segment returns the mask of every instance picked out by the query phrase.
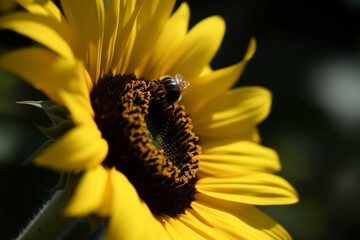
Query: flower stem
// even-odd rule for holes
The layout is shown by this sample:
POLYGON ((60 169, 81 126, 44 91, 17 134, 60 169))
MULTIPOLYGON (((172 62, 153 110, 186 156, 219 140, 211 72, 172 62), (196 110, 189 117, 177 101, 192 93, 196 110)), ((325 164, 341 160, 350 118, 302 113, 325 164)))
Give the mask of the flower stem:
POLYGON ((69 226, 77 220, 77 218, 70 218, 64 216, 63 211, 70 199, 73 193, 78 177, 69 177, 66 185, 65 189, 57 191, 53 196, 42 208, 39 212, 23 231, 20 234, 17 239, 18 240, 48 239, 56 239, 64 233, 69 226))

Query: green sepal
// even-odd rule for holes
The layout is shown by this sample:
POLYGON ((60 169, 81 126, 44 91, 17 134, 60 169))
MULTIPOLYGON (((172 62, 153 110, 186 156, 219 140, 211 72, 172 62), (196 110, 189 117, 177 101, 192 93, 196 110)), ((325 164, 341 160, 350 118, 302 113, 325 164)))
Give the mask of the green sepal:
POLYGON ((21 101, 16 103, 23 104, 33 106, 42 109, 46 114, 51 121, 50 126, 37 126, 40 131, 50 140, 45 142, 38 150, 25 160, 23 164, 28 164, 33 162, 33 161, 39 153, 53 143, 57 139, 73 127, 74 125, 70 118, 70 114, 66 108, 55 103, 52 101, 49 100, 45 101, 21 101))
POLYGON ((46 148, 54 142, 53 140, 49 140, 46 142, 38 149, 25 160, 22 164, 25 165, 32 163, 32 162, 41 151, 46 148))
POLYGON ((22 104, 34 106, 41 109, 45 112, 55 125, 56 125, 67 119, 69 120, 70 119, 70 115, 66 107, 57 104, 52 101, 48 100, 44 101, 19 101, 16 103, 21 104, 22 104))
POLYGON ((37 127, 47 138, 52 139, 57 139, 60 137, 74 126, 72 122, 69 120, 64 120, 64 121, 59 123, 58 125, 54 125, 50 127, 39 126, 39 124, 37 127))
POLYGON ((58 181, 55 186, 50 189, 50 191, 55 191, 53 192, 60 190, 64 190, 67 184, 69 177, 70 174, 68 173, 62 173, 61 172, 60 177, 58 181))
POLYGON ((23 104, 34 106, 43 110, 47 115, 51 121, 53 125, 49 126, 38 126, 39 130, 49 139, 57 139, 74 126, 73 122, 71 121, 69 112, 66 108, 55 103, 52 101, 49 100, 45 101, 22 101, 16 103, 23 104))

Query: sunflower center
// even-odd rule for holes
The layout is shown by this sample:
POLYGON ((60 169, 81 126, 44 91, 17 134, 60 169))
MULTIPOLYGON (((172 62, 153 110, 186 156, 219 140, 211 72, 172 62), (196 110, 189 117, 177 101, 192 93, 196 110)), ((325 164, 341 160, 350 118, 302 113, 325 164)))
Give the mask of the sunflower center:
POLYGON ((174 217, 188 209, 196 192, 195 185, 197 181, 196 173, 198 168, 201 149, 198 143, 198 138, 192 131, 192 124, 190 118, 186 115, 184 106, 166 101, 167 93, 161 83, 137 78, 133 75, 117 75, 115 76, 105 76, 98 80, 91 93, 91 101, 95 114, 95 121, 109 145, 109 152, 102 165, 109 167, 114 167, 125 175, 134 186, 142 199, 146 202, 153 214, 158 215, 164 214, 174 217))

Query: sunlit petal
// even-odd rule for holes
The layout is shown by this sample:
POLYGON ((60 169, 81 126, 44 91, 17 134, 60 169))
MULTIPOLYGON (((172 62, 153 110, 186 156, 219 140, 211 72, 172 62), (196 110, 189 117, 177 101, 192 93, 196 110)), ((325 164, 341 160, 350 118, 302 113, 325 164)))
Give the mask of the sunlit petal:
POLYGON ((177 55, 179 43, 183 40, 186 35, 188 27, 190 15, 190 10, 188 4, 185 2, 183 2, 173 15, 169 19, 166 24, 159 38, 148 59, 147 58, 147 63, 143 72, 143 76, 152 79, 157 79, 161 76, 158 75, 164 67, 168 64, 169 58, 176 57, 170 55, 177 55))
POLYGON ((115 53, 114 51, 119 23, 120 15, 119 17, 120 11, 120 1, 116 0, 108 0, 107 2, 105 12, 106 10, 105 21, 105 26, 103 44, 101 59, 101 75, 103 75, 109 71, 111 62, 112 62, 113 56, 115 53))
POLYGON ((195 231, 194 231, 185 224, 183 222, 179 221, 176 219, 168 217, 167 217, 163 219, 164 223, 164 226, 166 230, 170 236, 170 239, 188 239, 201 240, 205 240, 208 239, 200 235, 195 231))
POLYGON ((28 37, 42 44, 55 52, 61 56, 70 59, 74 58, 74 51, 76 54, 77 44, 76 39, 73 31, 68 24, 64 23, 60 23, 54 19, 42 15, 38 15, 27 13, 22 12, 4 16, 0 20, 0 29, 9 29, 28 37))
POLYGON ((298 200, 296 191, 294 189, 287 181, 280 177, 272 174, 255 172, 248 172, 239 177, 219 178, 207 177, 199 180, 197 186, 198 191, 212 197, 225 200, 256 205, 279 205, 296 203, 298 200))
POLYGON ((212 71, 208 68, 202 71, 201 76, 195 79, 189 79, 191 86, 188 90, 184 92, 183 97, 182 103, 187 107, 189 113, 196 116, 196 112, 203 107, 207 108, 206 107, 208 101, 218 96, 221 96, 233 86, 243 73, 246 66, 248 62, 254 54, 256 49, 256 43, 255 39, 251 39, 249 46, 243 60, 231 66, 212 71))
POLYGON ((64 11, 66 17, 70 24, 74 27, 82 41, 85 53, 84 58, 88 71, 93 81, 97 80, 100 74, 101 56, 102 50, 102 46, 104 27, 104 5, 103 0, 87 1, 89 0, 61 0, 61 4, 64 11))
POLYGON ((236 176, 240 175, 245 171, 275 172, 280 170, 280 162, 277 153, 271 149, 249 141, 237 141, 222 145, 218 144, 214 146, 208 145, 202 145, 203 152, 201 156, 201 162, 200 175, 204 174, 208 176, 225 177, 236 176))
POLYGON ((225 32, 225 24, 223 19, 218 16, 213 16, 202 21, 193 27, 185 37, 183 40, 173 47, 173 51, 168 53, 163 65, 159 65, 159 72, 160 72, 172 75, 179 73, 185 76, 191 83, 191 79, 197 78, 200 74, 203 68, 207 66, 213 58, 219 47, 225 32))
POLYGON ((88 89, 85 77, 85 72, 81 62, 67 60, 59 57, 55 54, 41 48, 28 48, 14 51, 0 57, 0 67, 21 77, 27 81, 36 88, 44 92, 52 100, 59 104, 67 107, 75 124, 85 123, 89 123, 93 122, 92 117, 94 113, 90 104, 88 89))
POLYGON ((101 136, 101 132, 95 127, 91 125, 81 125, 83 126, 76 127, 70 130, 66 133, 62 137, 39 153, 39 155, 35 156, 35 164, 63 171, 79 171, 93 168, 101 163, 104 159, 108 151, 108 146, 106 141, 101 136))
POLYGON ((208 221, 208 224, 221 231, 230 239, 276 239, 289 240, 291 238, 285 229, 279 224, 256 208, 250 205, 242 204, 210 198, 201 194, 197 195, 197 201, 192 204, 194 211, 208 221))
POLYGON ((207 103, 210 107, 205 107, 200 109, 194 114, 193 119, 195 127, 195 131, 202 137, 215 138, 227 137, 230 138, 250 130, 266 118, 270 110, 271 102, 271 93, 266 89, 259 87, 243 87, 228 91, 221 96, 215 98, 207 103))
POLYGON ((65 214, 71 216, 85 216, 94 212, 96 212, 103 203, 104 195, 106 191, 108 179, 108 172, 100 165, 93 169, 90 169, 84 173, 79 182, 73 195, 73 196, 65 210, 65 214))
POLYGON ((136 31, 135 24, 140 11, 145 1, 146 0, 141 0, 135 1, 132 0, 128 1, 120 1, 119 23, 118 26, 116 40, 114 48, 114 53, 122 53, 120 54, 113 54, 111 57, 112 61, 111 66, 111 73, 115 75, 118 74, 124 74, 127 70, 131 57, 132 48, 136 37, 136 31))
POLYGON ((15 0, 17 3, 31 13, 36 14, 47 16, 53 18, 59 22, 65 22, 65 19, 60 10, 52 1, 47 1, 45 4, 45 1, 41 0, 36 0, 32 1, 26 0, 15 0))
POLYGON ((172 11, 173 7, 175 3, 175 0, 169 0, 165 1, 157 0, 151 1, 145 1, 139 13, 136 24, 136 38, 131 49, 131 57, 129 60, 129 65, 127 68, 127 73, 134 73, 137 75, 141 76, 144 68, 145 68, 145 60, 150 51, 154 46, 165 24, 172 11))
POLYGON ((124 175, 112 168, 111 173, 111 180, 112 198, 110 203, 112 207, 112 216, 109 222, 109 227, 105 239, 130 239, 128 240, 137 239, 167 239, 167 234, 161 224, 151 213, 147 206, 139 197, 134 187, 127 179, 124 175))
POLYGON ((186 212, 178 217, 178 220, 185 224, 187 226, 193 231, 200 235, 202 237, 206 239, 225 239, 225 237, 222 233, 212 226, 206 222, 206 219, 199 215, 190 208, 186 211, 186 212))

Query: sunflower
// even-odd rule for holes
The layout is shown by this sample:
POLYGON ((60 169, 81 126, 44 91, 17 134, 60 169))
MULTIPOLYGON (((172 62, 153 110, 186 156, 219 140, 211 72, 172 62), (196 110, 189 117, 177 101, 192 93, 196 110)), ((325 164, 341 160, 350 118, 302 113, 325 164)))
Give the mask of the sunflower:
POLYGON ((59 129, 66 129, 34 157, 34 164, 61 172, 77 174, 81 177, 65 210, 66 216, 81 217, 93 214, 108 219, 105 239, 290 239, 289 234, 280 225, 253 205, 270 205, 291 204, 297 202, 296 192, 286 180, 274 174, 280 167, 278 156, 274 150, 260 145, 257 125, 267 117, 271 103, 271 93, 262 87, 231 88, 240 76, 255 50, 255 40, 251 40, 243 60, 229 67, 213 70, 210 63, 220 46, 225 30, 225 23, 221 17, 215 16, 207 18, 188 30, 190 10, 187 4, 183 3, 173 12, 175 0, 108 0, 106 4, 101 0, 61 0, 61 9, 51 1, 37 0, 17 0, 18 4, 25 10, 5 16, 0 21, 0 28, 12 30, 33 40, 39 44, 9 52, 0 59, 0 67, 19 76, 46 94, 53 104, 36 103, 52 116, 55 125, 51 130, 57 133, 59 129), (180 80, 191 84, 182 94, 182 101, 178 102, 180 80), (61 116, 50 112, 60 106, 66 110, 61 116))

